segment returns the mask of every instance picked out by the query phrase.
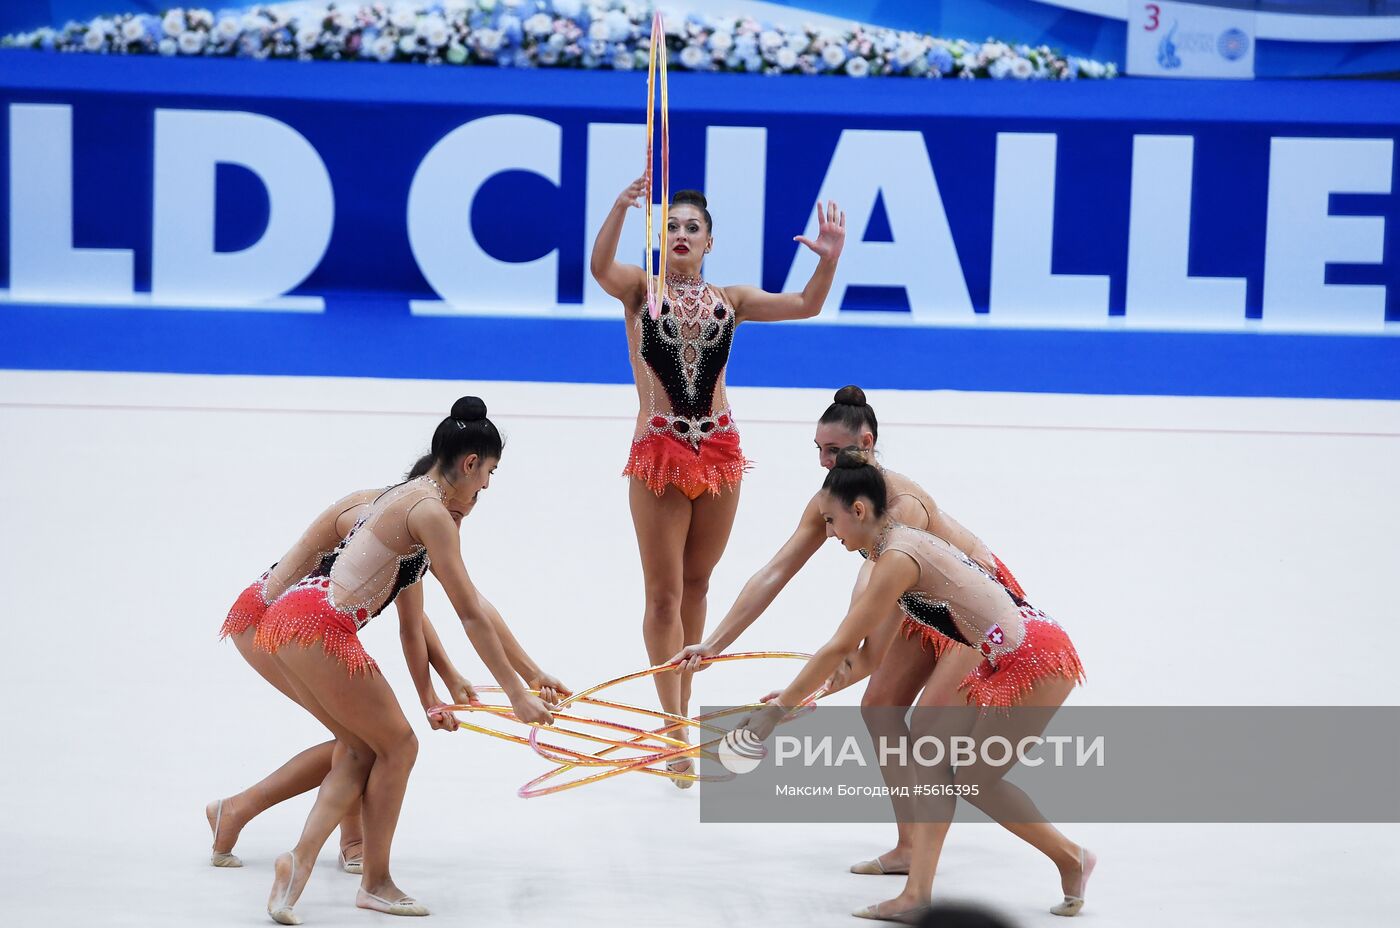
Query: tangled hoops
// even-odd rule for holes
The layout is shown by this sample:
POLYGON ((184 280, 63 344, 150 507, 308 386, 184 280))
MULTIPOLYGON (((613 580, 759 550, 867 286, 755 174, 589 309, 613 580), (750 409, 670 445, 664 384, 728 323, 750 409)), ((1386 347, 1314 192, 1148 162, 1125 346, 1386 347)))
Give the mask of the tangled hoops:
MULTIPOLYGON (((461 728, 530 747, 536 754, 556 765, 516 790, 521 799, 544 796, 636 771, 678 780, 713 781, 732 779, 733 774, 709 775, 667 769, 667 762, 704 755, 717 760, 714 750, 729 730, 713 723, 718 719, 755 710, 761 702, 723 709, 692 718, 599 698, 596 694, 611 687, 675 669, 676 663, 659 665, 599 683, 560 701, 554 710, 554 725, 547 727, 530 725, 527 736, 464 721, 459 722, 461 728), (632 713, 661 721, 661 725, 653 729, 579 714, 569 709, 582 706, 632 713), (593 754, 543 739, 547 736, 564 736, 604 747, 593 754), (709 738, 693 744, 676 734, 693 727, 709 738), (590 771, 564 783, 549 782, 574 770, 590 771), (560 723, 583 726, 583 731, 560 723)), ((443 711, 486 714, 523 725, 508 705, 458 705, 442 706, 443 711)), ((746 652, 705 659, 704 664, 757 659, 809 659, 811 655, 794 652, 746 652)), ((797 708, 806 709, 825 693, 820 689, 797 708)), ((478 687, 481 693, 501 693, 501 687, 478 687)))

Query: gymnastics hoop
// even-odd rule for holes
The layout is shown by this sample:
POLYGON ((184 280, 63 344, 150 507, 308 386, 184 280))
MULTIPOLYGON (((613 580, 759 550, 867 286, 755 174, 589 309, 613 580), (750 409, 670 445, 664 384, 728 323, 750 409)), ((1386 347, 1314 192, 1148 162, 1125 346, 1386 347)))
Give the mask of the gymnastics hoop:
MULTIPOLYGON (((676 780, 717 781, 732 779, 734 774, 709 776, 672 771, 664 767, 667 761, 704 755, 715 758, 713 749, 729 730, 709 723, 716 718, 762 708, 762 702, 727 708, 692 718, 598 698, 594 695, 611 687, 675 669, 678 663, 666 663, 604 681, 561 700, 553 710, 556 725, 547 727, 520 722, 508 705, 442 705, 443 712, 483 713, 530 727, 529 735, 524 736, 459 719, 460 728, 526 746, 556 766, 524 784, 516 793, 522 798, 537 798, 636 771, 676 780), (566 709, 588 706, 635 713, 663 721, 661 727, 652 729, 581 715, 566 709), (541 731, 607 746, 593 754, 541 739, 541 731), (672 732, 691 726, 716 736, 698 744, 669 736, 672 732), (556 726, 560 721, 607 729, 628 737, 624 740, 556 726), (545 785, 548 781, 579 768, 606 768, 561 784, 545 785), (649 752, 615 759, 606 756, 621 750, 649 752)), ((810 655, 797 652, 747 652, 702 659, 701 664, 760 659, 810 659, 810 655)), ((824 687, 803 701, 785 721, 805 712, 826 692, 824 687)), ((478 687, 478 692, 502 693, 500 686, 478 687)))
POLYGON ((652 320, 659 318, 667 264, 667 250, 661 246, 657 274, 653 276, 654 219, 653 166, 656 113, 659 103, 661 139, 661 195, 660 227, 663 232, 667 229, 669 213, 669 125, 667 76, 668 58, 662 13, 658 10, 653 13, 648 60, 646 136, 646 162, 644 174, 644 188, 646 219, 646 237, 644 258, 647 281, 647 307, 652 320), (659 82, 659 102, 656 96, 659 82))

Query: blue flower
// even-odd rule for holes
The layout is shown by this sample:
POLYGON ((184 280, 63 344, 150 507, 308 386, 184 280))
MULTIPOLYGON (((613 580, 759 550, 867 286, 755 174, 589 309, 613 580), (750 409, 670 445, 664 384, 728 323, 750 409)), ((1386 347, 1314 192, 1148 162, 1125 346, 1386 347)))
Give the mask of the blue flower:
POLYGON ((518 44, 524 38, 521 18, 512 14, 505 14, 499 18, 497 27, 505 36, 508 44, 518 44))
POLYGON ((927 53, 927 61, 930 67, 941 74, 949 74, 953 67, 953 58, 946 48, 940 46, 936 46, 927 53))

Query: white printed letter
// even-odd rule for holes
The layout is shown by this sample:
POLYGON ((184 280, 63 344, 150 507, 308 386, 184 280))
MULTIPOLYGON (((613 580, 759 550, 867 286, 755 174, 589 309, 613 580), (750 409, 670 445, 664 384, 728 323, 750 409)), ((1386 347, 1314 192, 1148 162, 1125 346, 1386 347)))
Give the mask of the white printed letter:
MULTIPOLYGON (((818 196, 817 201, 835 200, 847 213, 847 240, 821 318, 836 318, 849 286, 904 286, 915 321, 971 321, 975 316, 922 133, 910 131, 845 130, 840 137, 818 196), (893 242, 865 242, 861 240, 878 198, 883 199, 893 242)), ((784 292, 802 291, 816 266, 816 255, 800 245, 784 286, 784 292)), ((811 239, 817 238, 816 201, 812 202, 804 234, 811 239)))
MULTIPOLYGON (((512 169, 539 174, 556 186, 560 183, 562 130, 557 124, 532 116, 498 115, 476 119, 450 132, 428 152, 416 173, 409 192, 408 233, 413 254, 428 283, 447 303, 446 311, 503 312, 554 307, 557 303, 558 248, 532 261, 503 262, 489 255, 480 245, 471 226, 471 204, 481 186, 495 174, 512 169)), ((430 311, 418 303, 415 312, 430 311)), ((527 217, 516 217, 516 221, 529 221, 527 217)))
POLYGON ((155 116, 154 209, 152 259, 152 302, 166 304, 253 306, 283 296, 315 271, 329 244, 334 218, 334 199, 329 175, 318 153, 301 134, 278 120, 254 113, 157 109, 155 116), (216 166, 221 163, 239 165, 253 172, 263 184, 270 204, 267 226, 255 244, 236 252, 215 251, 216 166))
POLYGON ((1132 325, 1240 328, 1245 319, 1246 281, 1242 278, 1190 277, 1188 263, 1190 239, 1194 137, 1138 135, 1134 137, 1126 294, 1126 322, 1132 325))
POLYGON ((1330 216, 1329 201, 1332 193, 1388 194, 1391 190, 1393 143, 1391 139, 1273 138, 1271 148, 1263 300, 1263 322, 1266 327, 1301 328, 1379 328, 1384 322, 1385 286, 1329 285, 1324 281, 1328 263, 1381 263, 1384 259, 1385 220, 1378 216, 1330 216))
POLYGON ((990 295, 990 313, 993 322, 1078 322, 1107 323, 1109 283, 1108 276, 1053 274, 1052 267, 1057 138, 1054 134, 998 133, 996 160, 990 295))
POLYGON ((82 249, 74 247, 72 115, 68 105, 13 104, 9 107, 10 287, 12 298, 33 301, 64 301, 129 302, 133 297, 133 252, 123 249, 82 249))

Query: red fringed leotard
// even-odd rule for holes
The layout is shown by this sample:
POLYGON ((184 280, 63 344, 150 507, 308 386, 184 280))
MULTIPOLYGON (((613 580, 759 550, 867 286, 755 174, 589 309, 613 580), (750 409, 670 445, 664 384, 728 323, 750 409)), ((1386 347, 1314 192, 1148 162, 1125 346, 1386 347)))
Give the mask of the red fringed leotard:
POLYGON ((354 510, 365 507, 384 491, 378 489, 358 491, 346 496, 321 513, 289 552, 243 591, 230 609, 220 629, 220 638, 237 637, 260 622, 269 606, 296 581, 314 572, 323 574, 329 570, 330 562, 342 538, 337 526, 342 517, 354 510))
POLYGON ((929 628, 954 641, 978 649, 983 655, 983 662, 966 677, 961 687, 970 705, 1007 707, 1013 705, 1037 682, 1052 675, 1083 683, 1084 667, 1068 635, 1052 618, 1034 607, 953 546, 937 536, 904 525, 892 524, 877 540, 869 555, 876 560, 894 550, 911 557, 919 568, 918 582, 900 597, 900 607, 907 619, 929 628))
POLYGON ((736 325, 734 310, 725 302, 721 291, 700 279, 668 275, 658 318, 654 320, 642 306, 628 332, 632 366, 641 404, 638 424, 624 474, 641 481, 659 496, 672 484, 692 500, 707 492, 715 495, 738 485, 748 465, 740 447, 739 434, 725 394, 724 375, 736 325))
POLYGON ((430 566, 426 548, 412 540, 407 528, 408 515, 418 504, 442 500, 443 492, 430 477, 422 477, 390 489, 374 502, 340 545, 324 572, 317 571, 293 586, 269 607, 258 627, 254 645, 272 654, 294 642, 306 648, 320 641, 325 652, 339 660, 352 676, 361 671, 369 673, 379 669, 358 639, 358 631, 388 606, 404 588, 420 581, 430 566))

